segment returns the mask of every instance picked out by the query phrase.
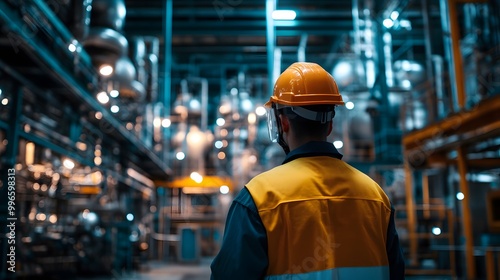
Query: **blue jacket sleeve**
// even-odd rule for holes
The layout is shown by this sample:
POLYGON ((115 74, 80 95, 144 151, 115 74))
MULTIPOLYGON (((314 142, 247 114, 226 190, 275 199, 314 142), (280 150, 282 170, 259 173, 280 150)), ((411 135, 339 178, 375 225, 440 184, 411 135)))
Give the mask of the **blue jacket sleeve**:
POLYGON ((405 264, 403 254, 399 243, 399 239, 398 234, 395 227, 394 214, 395 209, 391 207, 391 214, 388 228, 387 237, 386 249, 387 251, 390 269, 390 279, 393 280, 405 279, 405 264))
POLYGON ((267 248, 267 235, 254 202, 250 194, 246 188, 243 189, 234 200, 229 210, 227 217, 223 241, 220 251, 211 264, 211 279, 216 280, 239 279, 240 280, 250 279, 255 280, 264 278, 268 265, 267 248))

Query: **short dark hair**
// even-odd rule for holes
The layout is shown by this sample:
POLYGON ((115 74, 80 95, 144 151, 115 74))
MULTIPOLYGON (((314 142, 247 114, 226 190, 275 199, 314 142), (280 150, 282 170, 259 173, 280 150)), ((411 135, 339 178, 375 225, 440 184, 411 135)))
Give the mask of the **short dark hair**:
MULTIPOLYGON (((315 121, 303 118, 292 111, 290 107, 286 107, 279 110, 280 114, 284 114, 288 117, 290 124, 293 130, 297 132, 298 135, 301 135, 315 137, 324 137, 328 136, 328 132, 330 120, 325 123, 321 123, 320 121, 315 121)), ((311 105, 309 106, 300 106, 306 109, 317 112, 329 112, 335 110, 335 105, 311 105)))

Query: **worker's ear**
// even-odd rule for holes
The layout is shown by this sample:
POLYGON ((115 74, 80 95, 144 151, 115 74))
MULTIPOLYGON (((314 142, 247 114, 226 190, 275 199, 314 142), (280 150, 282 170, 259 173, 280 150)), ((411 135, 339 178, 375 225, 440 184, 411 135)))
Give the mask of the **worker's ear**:
POLYGON ((285 133, 289 133, 290 126, 288 117, 285 115, 281 114, 279 115, 279 119, 282 129, 282 131, 285 133))

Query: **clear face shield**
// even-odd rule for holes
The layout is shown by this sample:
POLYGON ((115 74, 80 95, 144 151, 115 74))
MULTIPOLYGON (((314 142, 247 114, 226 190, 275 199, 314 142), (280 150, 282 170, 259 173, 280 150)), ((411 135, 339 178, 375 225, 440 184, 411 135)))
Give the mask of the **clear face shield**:
POLYGON ((267 112, 267 121, 269 137, 272 142, 277 143, 279 138, 279 130, 277 120, 277 110, 275 106, 273 105, 267 112))

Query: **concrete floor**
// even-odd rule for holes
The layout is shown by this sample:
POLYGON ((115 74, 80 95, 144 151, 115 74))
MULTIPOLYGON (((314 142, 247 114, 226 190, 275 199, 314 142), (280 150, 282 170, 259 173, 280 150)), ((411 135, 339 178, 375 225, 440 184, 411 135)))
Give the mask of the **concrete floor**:
MULTIPOLYGON (((79 278, 75 280, 210 280, 210 264, 213 259, 209 259, 203 259, 199 264, 188 264, 170 263, 154 261, 147 263, 141 271, 137 271, 120 274, 116 273, 112 276, 107 277, 79 278)), ((456 278, 445 276, 427 276, 424 275, 420 276, 408 276, 404 278, 407 280, 455 280, 456 278)))
MULTIPOLYGON (((107 277, 91 278, 93 280, 206 280, 210 279, 210 264, 213 259, 204 259, 198 264, 184 264, 160 262, 150 262, 144 266, 144 267, 141 271, 137 271, 120 273, 116 273, 112 276, 107 277)), ((81 280, 86 280, 90 278, 82 278, 81 280)))

